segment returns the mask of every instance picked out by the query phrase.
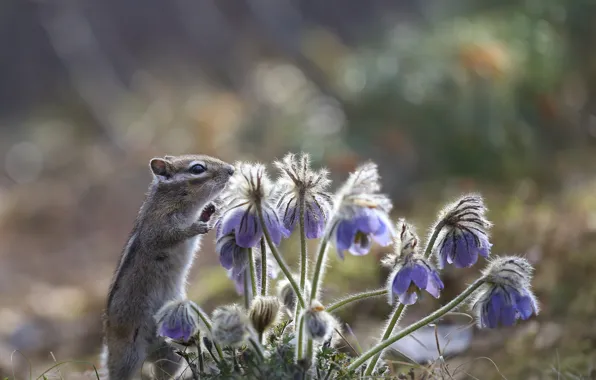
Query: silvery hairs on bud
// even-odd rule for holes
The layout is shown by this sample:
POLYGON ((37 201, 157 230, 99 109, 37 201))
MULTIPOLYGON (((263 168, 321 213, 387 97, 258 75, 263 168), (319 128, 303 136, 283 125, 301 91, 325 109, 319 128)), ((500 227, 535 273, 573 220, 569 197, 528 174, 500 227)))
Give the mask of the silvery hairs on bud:
POLYGON ((397 222, 395 229, 396 233, 393 239, 394 241, 394 249, 392 253, 385 255, 381 262, 381 264, 389 268, 393 268, 397 265, 399 260, 416 253, 419 251, 419 238, 415 231, 414 226, 401 217, 397 222))
POLYGON ((277 195, 277 208, 287 230, 293 230, 299 219, 300 209, 299 204, 300 200, 304 199, 305 212, 304 216, 306 237, 310 239, 318 238, 322 235, 331 207, 331 196, 327 189, 331 182, 328 177, 327 169, 312 170, 310 166, 310 158, 308 154, 303 153, 299 156, 289 153, 280 161, 273 162, 280 171, 281 175, 276 183, 278 188, 277 195))
POLYGON ((308 309, 303 312, 302 318, 304 318, 304 327, 308 337, 309 337, 316 341, 323 341, 331 337, 335 328, 338 324, 331 314, 327 312, 319 301, 314 300, 308 309))
POLYGON ((252 302, 249 312, 249 317, 255 330, 260 334, 261 334, 269 327, 275 323, 278 318, 279 312, 281 306, 277 297, 270 296, 268 297, 256 297, 252 302))
POLYGON ((232 304, 234 305, 221 306, 214 310, 212 318, 212 332, 214 340, 224 346, 235 346, 240 345, 247 339, 249 332, 249 321, 245 310, 238 305, 232 304))
MULTIPOLYGON (((288 315, 292 316, 294 312, 296 306, 297 298, 293 288, 287 278, 283 278, 282 280, 278 281, 277 288, 277 296, 279 300, 283 306, 284 310, 288 315)), ((306 278, 305 287, 305 294, 310 294, 311 289, 311 285, 310 281, 306 278)), ((294 275, 295 282, 298 282, 300 280, 294 275)))
POLYGON ((488 282, 501 285, 507 285, 516 288, 526 287, 530 285, 534 269, 530 263, 524 258, 517 256, 504 256, 492 259, 486 268, 482 272, 488 282))

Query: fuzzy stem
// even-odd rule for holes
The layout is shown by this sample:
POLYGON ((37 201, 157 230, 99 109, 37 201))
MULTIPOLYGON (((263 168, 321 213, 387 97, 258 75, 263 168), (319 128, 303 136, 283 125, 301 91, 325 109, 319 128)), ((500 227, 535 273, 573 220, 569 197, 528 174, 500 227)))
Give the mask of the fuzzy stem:
POLYGON ((253 337, 249 337, 248 340, 251 345, 254 349, 254 350, 261 361, 264 361, 265 359, 265 355, 263 351, 263 348, 259 341, 258 341, 253 337))
POLYGON ((374 297, 383 296, 387 294, 387 289, 376 289, 378 290, 369 291, 356 294, 350 296, 336 302, 326 307, 326 311, 330 313, 351 303, 357 301, 365 299, 374 297))
POLYGON ((485 278, 483 277, 478 279, 455 298, 447 304, 426 317, 414 323, 387 339, 379 343, 364 353, 347 367, 347 371, 354 371, 366 362, 370 358, 382 352, 386 348, 404 337, 433 322, 461 304, 464 301, 482 285, 485 283, 485 278))
POLYGON ((266 244, 264 238, 261 238, 260 244, 261 252, 261 296, 266 296, 268 291, 267 286, 268 271, 267 262, 266 244))
MULTIPOLYGON (((191 304, 192 309, 196 312, 199 317, 203 322, 209 331, 210 332, 212 332, 212 325, 208 317, 198 308, 191 304)), ((217 342, 213 341, 213 343, 217 351, 220 358, 222 359, 224 358, 222 349, 221 348, 217 342)))
POLYGON ((248 267, 244 270, 243 286, 244 300, 244 305, 247 310, 250 308, 250 298, 251 298, 249 285, 250 271, 248 267))
POLYGON ((250 270, 251 291, 252 289, 251 299, 257 296, 258 293, 257 288, 257 279, 255 265, 253 252, 252 248, 248 248, 249 272, 250 270))
POLYGON ((271 250, 273 255, 281 269, 293 288, 296 295, 298 301, 301 307, 305 307, 305 302, 298 285, 294 279, 289 269, 280 254, 272 240, 263 215, 262 207, 259 203, 257 206, 257 210, 259 218, 265 238, 271 250))
POLYGON ((317 258, 315 266, 313 273, 313 277, 311 286, 312 286, 311 290, 310 299, 311 301, 316 299, 318 291, 319 283, 321 280, 321 275, 323 264, 325 260, 329 237, 329 233, 326 233, 320 242, 317 258))
POLYGON ((432 253, 432 249, 437 238, 440 232, 446 224, 442 221, 440 221, 435 227, 427 245, 425 249, 424 257, 428 259, 432 253))
POLYGON ((300 316, 295 325, 296 326, 298 326, 298 329, 296 337, 297 337, 297 341, 296 350, 295 354, 296 362, 303 357, 303 353, 304 333, 304 317, 300 316))
MULTIPOLYGON (((391 319, 387 325, 383 334, 381 341, 383 341, 389 338, 401 316, 406 307, 404 304, 399 304, 395 309, 393 315, 391 319)), ((375 355, 371 360, 365 372, 365 376, 371 376, 374 369, 383 351, 381 351, 375 355)))
MULTIPOLYGON (((304 195, 302 192, 300 195, 299 223, 300 237, 301 252, 300 250, 300 288, 302 293, 305 293, 305 288, 307 272, 308 263, 306 235, 305 232, 305 202, 304 195)), ((300 312, 300 308, 297 303, 295 311, 295 319, 296 321, 300 312)))

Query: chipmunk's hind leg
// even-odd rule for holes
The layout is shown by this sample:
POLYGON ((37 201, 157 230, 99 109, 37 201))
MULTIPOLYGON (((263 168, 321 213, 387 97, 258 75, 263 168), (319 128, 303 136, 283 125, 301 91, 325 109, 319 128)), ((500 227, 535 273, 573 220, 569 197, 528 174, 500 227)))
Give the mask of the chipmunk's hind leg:
POLYGON ((106 365, 109 375, 108 380, 130 380, 139 374, 145 359, 147 346, 136 341, 136 345, 126 341, 116 342, 112 339, 109 343, 107 353, 107 361, 106 365))
POLYGON ((180 355, 176 354, 175 349, 169 345, 162 339, 160 339, 149 352, 148 359, 153 365, 153 373, 156 380, 168 380, 176 377, 182 368, 184 362, 180 355))

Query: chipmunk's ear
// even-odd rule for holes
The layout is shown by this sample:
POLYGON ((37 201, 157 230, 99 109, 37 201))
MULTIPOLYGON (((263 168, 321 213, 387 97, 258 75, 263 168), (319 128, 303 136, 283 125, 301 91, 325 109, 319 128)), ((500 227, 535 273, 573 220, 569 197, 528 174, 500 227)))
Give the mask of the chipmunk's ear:
POLYGON ((171 176, 171 165, 169 161, 165 159, 159 158, 153 158, 150 162, 150 166, 151 170, 154 175, 163 177, 168 178, 171 176))

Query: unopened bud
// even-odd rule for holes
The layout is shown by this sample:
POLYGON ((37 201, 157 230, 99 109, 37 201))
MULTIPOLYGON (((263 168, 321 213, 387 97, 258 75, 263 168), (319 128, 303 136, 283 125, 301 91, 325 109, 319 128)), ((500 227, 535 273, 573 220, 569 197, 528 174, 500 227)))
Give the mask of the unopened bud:
POLYGON ((244 310, 237 305, 227 305, 216 309, 213 313, 212 320, 212 332, 214 340, 225 346, 234 346, 242 344, 248 335, 249 321, 244 310))
POLYGON ((336 323, 335 319, 327 312, 325 310, 321 303, 315 300, 312 303, 309 309, 305 310, 303 314, 305 331, 310 338, 318 341, 322 341, 330 337, 335 327, 336 323))
POLYGON ((276 321, 280 307, 280 301, 275 297, 258 297, 253 300, 249 313, 249 318, 251 321, 253 326, 258 333, 261 334, 276 321))

